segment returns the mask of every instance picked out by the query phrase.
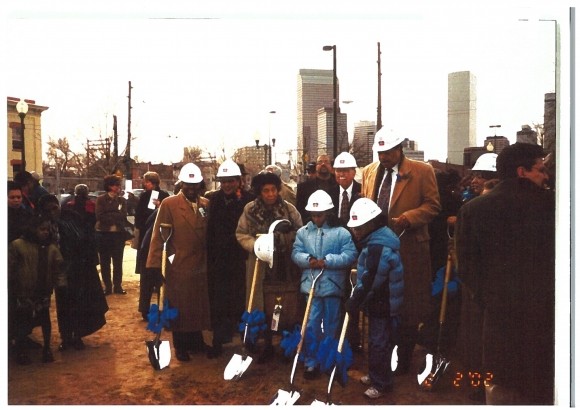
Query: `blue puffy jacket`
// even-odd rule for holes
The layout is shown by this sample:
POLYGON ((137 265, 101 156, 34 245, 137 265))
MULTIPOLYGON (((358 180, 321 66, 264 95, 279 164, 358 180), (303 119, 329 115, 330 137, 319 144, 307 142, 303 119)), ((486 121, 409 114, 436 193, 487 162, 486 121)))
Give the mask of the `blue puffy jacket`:
POLYGON ((315 296, 319 297, 334 296, 343 296, 347 276, 357 256, 357 251, 349 231, 342 227, 329 227, 326 222, 320 229, 311 221, 306 225, 300 228, 297 232, 291 257, 293 261, 302 271, 301 288, 301 293, 309 293, 312 283, 311 272, 314 277, 320 272, 317 268, 314 272, 309 266, 309 258, 325 259, 325 270, 322 276, 318 279, 315 289, 315 296))
POLYGON ((351 298, 351 306, 358 308, 367 308, 369 316, 383 317, 400 315, 403 302, 404 285, 403 268, 399 252, 400 246, 400 240, 393 231, 386 227, 381 227, 367 236, 361 242, 362 250, 359 256, 357 266, 357 284, 351 298))

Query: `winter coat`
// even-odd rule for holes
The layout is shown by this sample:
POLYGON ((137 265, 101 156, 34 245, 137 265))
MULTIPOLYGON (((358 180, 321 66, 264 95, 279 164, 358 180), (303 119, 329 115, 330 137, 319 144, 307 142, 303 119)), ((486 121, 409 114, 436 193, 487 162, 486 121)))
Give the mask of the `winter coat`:
POLYGON ((95 230, 101 232, 122 232, 127 223, 127 200, 121 196, 115 196, 111 197, 108 193, 105 193, 97 197, 95 207, 96 221, 95 230))
MULTIPOLYGON (((256 217, 255 209, 258 207, 259 197, 245 205, 236 229, 236 238, 239 244, 247 251, 249 255, 246 266, 246 302, 248 302, 257 258, 254 252, 254 245, 258 234, 267 234, 271 223, 279 219, 288 219, 292 224, 292 230, 288 233, 283 234, 279 233, 277 236, 284 255, 284 259, 277 265, 285 270, 284 275, 280 275, 286 278, 293 275, 289 272, 296 268, 291 261, 291 252, 296 232, 302 225, 302 221, 299 213, 293 205, 286 201, 280 199, 280 205, 271 220, 261 220, 256 217)), ((258 271, 260 276, 256 284, 256 288, 254 294, 253 307, 264 312, 264 306, 263 281, 268 271, 263 266, 266 264, 261 264, 262 268, 258 271)))
MULTIPOLYGON (((403 312, 402 311, 403 324, 413 328, 423 321, 430 311, 432 273, 430 258, 428 225, 441 209, 437 184, 432 166, 428 164, 403 157, 399 165, 399 170, 396 176, 395 185, 390 202, 388 226, 399 236, 402 232, 395 230, 392 224, 392 218, 399 217, 404 214, 411 224, 400 238, 400 252, 404 269, 405 290, 403 312)), ((377 161, 363 168, 361 196, 371 199, 376 202, 379 188, 384 172, 384 167, 377 161)))
POLYGON ((554 376, 555 286, 555 203, 553 194, 539 187, 525 178, 510 178, 502 181, 487 194, 473 199, 460 208, 455 230, 455 235, 459 276, 472 298, 483 311, 483 370, 492 372, 496 384, 518 389, 531 403, 546 404, 552 400, 554 376))
POLYGON ((43 296, 51 296, 54 287, 61 287, 67 285, 66 276, 62 269, 63 258, 61 252, 55 244, 46 245, 48 267, 45 283, 42 284, 42 289, 37 289, 37 279, 38 275, 41 245, 22 238, 18 238, 8 244, 8 274, 9 294, 16 299, 23 300, 28 299, 33 300, 40 294, 43 296))
POLYGON ((397 316, 401 314, 404 297, 404 290, 405 286, 403 268, 399 252, 400 248, 399 238, 389 228, 381 227, 368 235, 361 242, 362 249, 358 259, 357 268, 357 282, 350 303, 352 307, 366 308, 369 316, 378 317, 397 316))
MULTIPOLYGON (((165 273, 166 285, 165 297, 168 299, 170 306, 178 309, 178 316, 172 323, 171 327, 172 331, 189 332, 210 329, 210 318, 207 273, 207 251, 206 236, 207 216, 209 201, 203 197, 199 197, 197 204, 193 204, 186 199, 183 192, 163 200, 159 207, 152 234, 146 268, 161 268, 163 241, 160 231, 160 223, 172 224, 172 235, 167 244, 167 254, 168 258, 174 255, 172 262, 167 260, 165 273)), ((168 235, 168 229, 164 229, 164 235, 168 235)))
POLYGON ((351 267, 357 256, 357 251, 349 231, 342 227, 330 227, 326 222, 320 229, 312 221, 298 230, 292 252, 292 261, 302 270, 301 285, 301 293, 309 294, 312 283, 312 270, 309 266, 309 258, 325 259, 325 269, 323 274, 319 279, 315 287, 315 295, 319 297, 336 296, 341 298, 344 294, 344 286, 351 267))

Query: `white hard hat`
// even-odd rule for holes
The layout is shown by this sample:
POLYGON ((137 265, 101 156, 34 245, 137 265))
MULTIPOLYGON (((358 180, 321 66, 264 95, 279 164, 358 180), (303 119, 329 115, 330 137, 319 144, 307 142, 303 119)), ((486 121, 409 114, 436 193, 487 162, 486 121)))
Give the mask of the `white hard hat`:
POLYGON ((268 262, 270 268, 274 267, 273 266, 274 256, 274 235, 275 234, 271 233, 259 235, 254 244, 254 251, 258 259, 262 261, 268 262))
POLYGON ((377 216, 381 214, 381 208, 373 201, 368 198, 360 198, 354 202, 351 208, 350 213, 350 219, 346 226, 351 227, 358 227, 368 222, 373 219, 377 216))
POLYGON ((475 164, 472 169, 472 171, 484 171, 497 172, 496 161, 499 154, 493 153, 485 153, 478 158, 475 164))
POLYGON ((219 178, 220 177, 228 177, 241 176, 241 172, 239 167, 233 160, 229 159, 227 159, 222 163, 218 169, 217 175, 215 175, 219 178))
POLYGON ((375 134, 373 146, 373 151, 380 152, 389 150, 396 146, 400 144, 404 141, 404 137, 397 134, 391 129, 387 129, 383 127, 375 134))
POLYGON ((322 212, 333 208, 334 207, 332 199, 328 193, 323 190, 317 190, 308 198, 308 202, 305 208, 306 211, 322 212))
POLYGON ((202 181, 203 177, 201 171, 198 166, 193 163, 186 163, 181 169, 178 178, 181 182, 188 183, 198 183, 202 181))
POLYGON ((355 168, 357 167, 356 160, 353 155, 347 152, 341 152, 336 158, 333 166, 335 169, 338 168, 355 168))
POLYGON ((276 220, 270 225, 268 233, 273 233, 275 230, 278 224, 282 223, 289 224, 290 227, 292 225, 290 221, 287 219, 279 219, 281 220, 276 220))

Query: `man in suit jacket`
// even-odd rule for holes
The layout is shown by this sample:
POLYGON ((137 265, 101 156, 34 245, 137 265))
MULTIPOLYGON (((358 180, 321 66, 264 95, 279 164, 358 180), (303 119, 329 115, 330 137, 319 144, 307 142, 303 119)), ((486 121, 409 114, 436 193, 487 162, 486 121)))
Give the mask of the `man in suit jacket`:
POLYGON ((330 159, 328 155, 321 155, 317 158, 316 169, 316 178, 309 179, 297 185, 296 200, 296 209, 300 212, 303 223, 305 225, 311 220, 309 212, 305 210, 309 196, 319 189, 323 190, 332 196, 332 190, 336 188, 337 184, 333 174, 334 172, 330 159))
POLYGON ((399 331, 398 355, 399 362, 396 374, 404 374, 408 372, 417 336, 417 329, 429 311, 431 287, 431 274, 428 225, 441 209, 439 195, 434 171, 431 165, 406 158, 402 146, 404 138, 382 127, 376 134, 373 149, 378 153, 379 161, 370 164, 363 169, 361 196, 375 200, 388 216, 388 226, 401 238, 401 254, 404 270, 404 281, 405 285, 402 321, 399 331))
MULTIPOLYGON (((361 184, 354 180, 357 166, 355 157, 347 152, 341 152, 334 161, 335 179, 338 185, 332 190, 331 197, 336 211, 342 226, 350 230, 347 226, 352 205, 357 199, 361 198, 361 184)), ((358 352, 362 351, 361 337, 359 327, 359 316, 356 315, 349 320, 347 336, 350 345, 353 351, 358 352)), ((344 287, 346 290, 345 298, 350 298, 351 286, 350 279, 348 276, 344 287)))

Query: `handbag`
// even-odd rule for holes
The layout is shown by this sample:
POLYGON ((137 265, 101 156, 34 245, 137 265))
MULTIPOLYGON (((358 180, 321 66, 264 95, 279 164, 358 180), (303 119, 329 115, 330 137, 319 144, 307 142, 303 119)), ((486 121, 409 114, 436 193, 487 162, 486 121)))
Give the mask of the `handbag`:
POLYGON ((140 229, 135 227, 133 233, 134 234, 131 245, 131 248, 137 250, 139 249, 140 233, 140 229))

